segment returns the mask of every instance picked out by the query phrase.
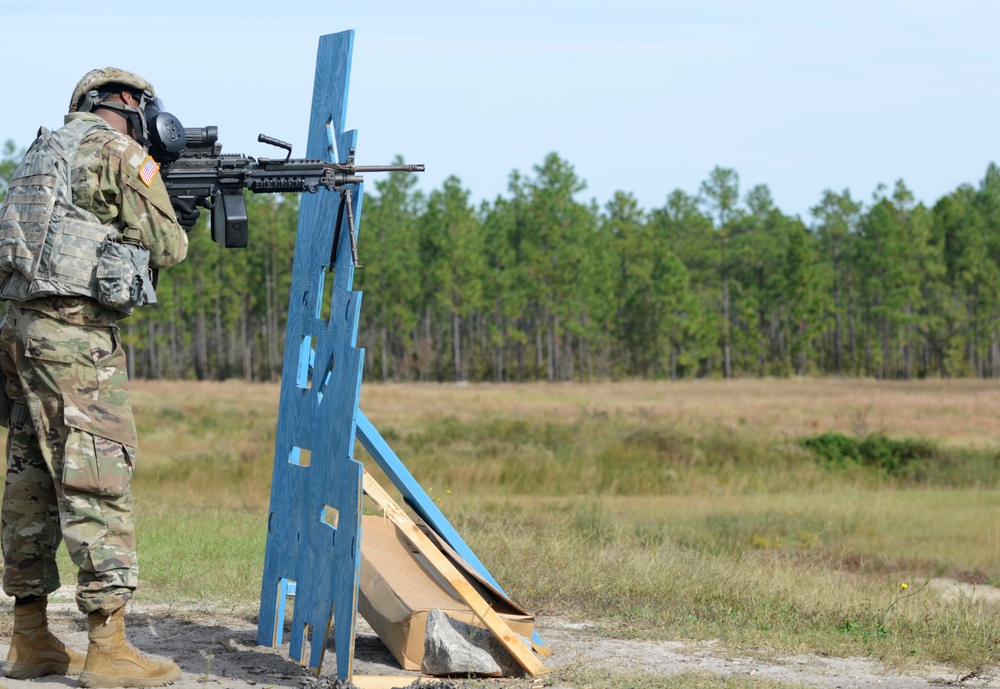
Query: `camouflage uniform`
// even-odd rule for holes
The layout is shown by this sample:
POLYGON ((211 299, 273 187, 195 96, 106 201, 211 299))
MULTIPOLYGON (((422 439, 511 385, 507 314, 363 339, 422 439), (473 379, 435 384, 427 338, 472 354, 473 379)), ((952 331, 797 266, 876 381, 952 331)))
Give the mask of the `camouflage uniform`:
MULTIPOLYGON (((6 392, 14 403, 9 420, 6 484, 2 503, 3 591, 20 598, 46 595, 60 586, 54 553, 62 540, 79 569, 77 600, 80 611, 110 613, 124 605, 136 589, 138 573, 130 486, 137 443, 128 390, 126 359, 116 323, 123 314, 107 309, 89 297, 51 296, 11 304, 0 328, 0 365, 6 378, 6 392)), ((95 214, 101 222, 119 230, 139 230, 142 245, 150 251, 150 267, 165 268, 185 258, 188 238, 177 222, 161 177, 157 175, 148 186, 137 174, 148 153, 138 143, 106 124, 87 134, 72 164, 73 203, 95 214)), ((99 118, 91 113, 71 113, 70 118, 99 118)))

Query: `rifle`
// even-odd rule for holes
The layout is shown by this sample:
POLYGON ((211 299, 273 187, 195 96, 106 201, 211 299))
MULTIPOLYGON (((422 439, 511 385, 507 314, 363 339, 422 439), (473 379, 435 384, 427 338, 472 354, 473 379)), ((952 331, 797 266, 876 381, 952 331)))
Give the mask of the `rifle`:
POLYGON ((316 159, 291 159, 291 144, 260 134, 258 142, 276 146, 288 153, 284 159, 262 158, 258 160, 241 154, 222 154, 216 125, 199 128, 184 128, 185 146, 174 159, 162 166, 161 174, 169 196, 195 200, 198 205, 211 210, 211 238, 227 248, 245 248, 248 244, 248 221, 243 189, 256 193, 316 192, 322 187, 338 192, 341 197, 331 257, 331 268, 338 247, 340 229, 345 209, 347 214, 351 253, 354 266, 359 267, 351 187, 364 181, 362 174, 380 172, 423 172, 424 165, 391 165, 357 166, 354 161, 354 149, 350 149, 347 163, 337 163, 316 159))

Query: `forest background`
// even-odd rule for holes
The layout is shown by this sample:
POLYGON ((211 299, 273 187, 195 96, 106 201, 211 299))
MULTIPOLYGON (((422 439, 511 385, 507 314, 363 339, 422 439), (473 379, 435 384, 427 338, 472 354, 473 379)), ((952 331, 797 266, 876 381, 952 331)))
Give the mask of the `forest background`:
MULTIPOLYGON (((511 171, 507 193, 474 207, 459 178, 453 176, 426 194, 412 172, 372 176, 365 189, 359 235, 362 268, 355 271, 355 288, 364 291, 358 346, 365 348, 365 377, 376 381, 550 381, 813 375, 835 375, 895 379, 934 377, 998 377, 1000 368, 1000 170, 992 162, 978 184, 964 184, 929 207, 916 200, 903 181, 877 188, 866 203, 848 191, 825 191, 806 219, 781 212, 765 184, 741 192, 737 170, 716 166, 695 194, 674 189, 660 208, 642 209, 632 194, 619 190, 605 205, 581 199, 586 186, 569 161, 552 152, 528 174, 511 171)), ((275 381, 281 372, 298 209, 297 195, 248 195, 250 247, 228 251, 213 243, 202 222, 192 233, 188 259, 160 275, 157 307, 142 309, 122 323, 134 378, 275 381)), ((22 153, 8 140, 0 150, 0 199, 22 153)))

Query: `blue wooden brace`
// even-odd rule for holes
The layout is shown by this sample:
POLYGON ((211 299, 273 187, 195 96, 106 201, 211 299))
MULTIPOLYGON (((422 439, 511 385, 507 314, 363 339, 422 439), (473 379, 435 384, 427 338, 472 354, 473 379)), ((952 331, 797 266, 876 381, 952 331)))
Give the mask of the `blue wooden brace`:
MULTIPOLYGON (((479 575, 505 596, 507 595, 502 588, 427 494, 361 410, 359 409, 356 416, 358 439, 399 491, 408 505, 416 512, 418 516, 461 556, 479 575)), ((535 646, 546 649, 546 644, 537 632, 533 630, 532 641, 535 646)))

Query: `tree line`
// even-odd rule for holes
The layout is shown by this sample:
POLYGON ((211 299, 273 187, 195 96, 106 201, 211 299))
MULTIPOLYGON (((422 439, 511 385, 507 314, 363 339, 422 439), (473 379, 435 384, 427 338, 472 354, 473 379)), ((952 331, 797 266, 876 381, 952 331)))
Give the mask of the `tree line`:
MULTIPOLYGON (((355 288, 364 291, 358 346, 365 348, 365 375, 368 380, 502 381, 827 375, 903 379, 937 376, 991 378, 1000 374, 1000 169, 991 163, 979 184, 964 184, 929 207, 917 201, 903 182, 877 189, 866 203, 848 191, 825 191, 806 219, 781 212, 765 184, 742 192, 737 171, 717 166, 694 194, 673 190, 661 208, 642 209, 632 194, 620 190, 604 205, 580 199, 587 186, 569 162, 552 152, 528 174, 512 171, 506 193, 476 206, 456 176, 425 194, 412 173, 391 173, 367 184, 358 232, 363 268, 355 271, 355 288)), ((135 377, 270 380, 280 377, 298 209, 297 196, 248 195, 250 247, 227 251, 212 242, 203 223, 192 232, 189 259, 160 275, 157 306, 144 308, 121 324, 135 377)), ((0 152, 0 196, 20 155, 9 141, 0 152)))

